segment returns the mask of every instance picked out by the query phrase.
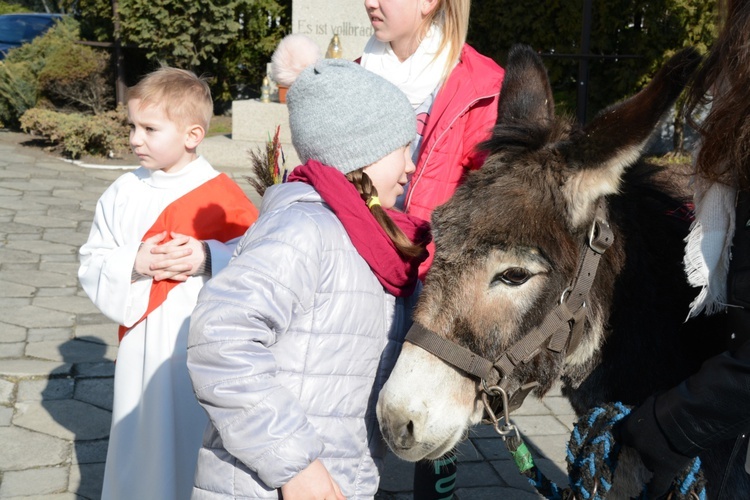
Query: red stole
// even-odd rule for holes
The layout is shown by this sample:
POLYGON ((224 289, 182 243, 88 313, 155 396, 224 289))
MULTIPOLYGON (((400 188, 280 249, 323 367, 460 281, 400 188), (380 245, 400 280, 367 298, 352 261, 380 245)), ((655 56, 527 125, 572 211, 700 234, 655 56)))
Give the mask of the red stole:
MULTIPOLYGON (((226 242, 242 235, 258 217, 258 211, 237 184, 226 175, 222 173, 182 196, 166 207, 149 230, 143 235, 142 241, 164 231, 178 233, 194 237, 199 240, 214 240, 226 242)), ((144 315, 131 327, 120 326, 118 331, 120 341, 129 330, 142 321, 165 301, 169 292, 182 282, 172 280, 152 281, 148 306, 144 315)), ((169 233, 163 242, 171 239, 169 233)))

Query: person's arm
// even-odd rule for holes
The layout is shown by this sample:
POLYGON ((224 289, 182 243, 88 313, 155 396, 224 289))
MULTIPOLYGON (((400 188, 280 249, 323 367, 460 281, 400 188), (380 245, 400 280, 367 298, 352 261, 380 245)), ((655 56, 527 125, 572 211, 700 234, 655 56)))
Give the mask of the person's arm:
POLYGON ((225 243, 215 240, 207 240, 204 242, 210 256, 210 266, 207 266, 206 270, 209 276, 213 276, 226 267, 230 260, 241 237, 238 237, 225 243))
POLYGON ((102 196, 98 202, 88 240, 80 249, 80 264, 78 276, 83 289, 101 312, 116 323, 129 326, 138 320, 146 311, 151 283, 151 279, 133 280, 134 263, 141 244, 141 240, 130 241, 124 233, 122 223, 127 217, 123 214, 116 214, 117 186, 113 185, 102 196))
POLYGON ((723 441, 730 440, 750 430, 750 375, 750 342, 747 342, 734 352, 728 351, 707 360, 698 372, 677 386, 663 393, 651 396, 640 406, 632 411, 622 426, 622 443, 637 450, 647 468, 653 472, 654 476, 649 484, 649 493, 655 498, 666 494, 674 478, 703 450, 723 441))
POLYGON ((277 379, 278 366, 271 348, 282 334, 290 349, 302 348, 293 343, 295 332, 288 331, 295 317, 306 312, 312 305, 318 281, 321 239, 316 226, 294 219, 305 215, 295 213, 288 216, 267 217, 262 223, 256 223, 242 241, 236 258, 204 286, 192 316, 188 347, 188 366, 196 395, 220 434, 225 449, 255 472, 268 487, 279 488, 313 463, 323 450, 323 441, 308 419, 296 395, 277 379))

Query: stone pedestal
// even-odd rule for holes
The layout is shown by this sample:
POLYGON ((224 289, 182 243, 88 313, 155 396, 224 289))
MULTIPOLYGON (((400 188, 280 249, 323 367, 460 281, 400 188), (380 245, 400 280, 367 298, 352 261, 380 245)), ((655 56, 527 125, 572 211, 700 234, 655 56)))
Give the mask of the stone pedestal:
POLYGON ((264 148, 267 141, 273 138, 277 127, 280 126, 279 137, 284 153, 286 168, 291 169, 300 164, 299 158, 292 144, 289 123, 288 105, 275 102, 265 103, 255 100, 232 101, 232 141, 242 143, 255 145, 264 148))
POLYGON ((232 139, 241 141, 264 142, 274 135, 277 126, 281 126, 280 133, 280 139, 283 144, 291 144, 291 136, 289 126, 289 118, 287 106, 278 102, 263 103, 258 100, 253 99, 249 100, 240 100, 232 102, 232 139))
MULTIPOLYGON (((242 100, 233 102, 232 111, 232 136, 211 137, 203 141, 198 151, 217 167, 234 167, 247 168, 250 164, 247 151, 259 148, 265 148, 265 143, 275 132, 277 125, 281 126, 280 137, 286 160, 286 168, 292 168, 299 164, 298 156, 292 145, 288 121, 288 111, 286 105, 276 102, 262 103, 258 100, 242 100)), ((292 33, 309 35, 319 46, 324 55, 334 34, 339 36, 344 59, 353 60, 361 56, 363 48, 374 32, 362 1, 338 0, 292 0, 292 33)))
POLYGON ((204 155, 213 166, 219 168, 234 168, 249 169, 250 165, 249 152, 257 149, 264 150, 269 139, 273 137, 277 126, 280 126, 280 141, 284 152, 286 168, 292 169, 300 163, 299 158, 291 142, 287 105, 274 102, 266 103, 254 99, 233 101, 232 110, 232 134, 225 136, 216 136, 205 139, 198 148, 198 152, 204 155))

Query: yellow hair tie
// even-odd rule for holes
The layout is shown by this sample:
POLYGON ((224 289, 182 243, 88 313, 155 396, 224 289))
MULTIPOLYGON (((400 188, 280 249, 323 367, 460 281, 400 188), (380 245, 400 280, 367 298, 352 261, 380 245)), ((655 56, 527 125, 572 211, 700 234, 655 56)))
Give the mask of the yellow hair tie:
POLYGON ((368 208, 370 209, 374 206, 380 206, 381 204, 379 197, 375 196, 372 196, 368 199, 367 204, 368 208))

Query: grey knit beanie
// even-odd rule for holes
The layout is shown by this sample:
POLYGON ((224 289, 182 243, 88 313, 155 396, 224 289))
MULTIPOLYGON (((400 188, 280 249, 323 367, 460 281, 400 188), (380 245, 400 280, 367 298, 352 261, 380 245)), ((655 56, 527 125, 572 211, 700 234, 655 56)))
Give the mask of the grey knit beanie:
POLYGON ((321 59, 301 72, 289 89, 287 99, 292 142, 302 162, 312 159, 336 168, 344 174, 369 165, 413 141, 416 135, 416 119, 414 110, 403 92, 386 80, 355 63, 339 59, 321 59))

